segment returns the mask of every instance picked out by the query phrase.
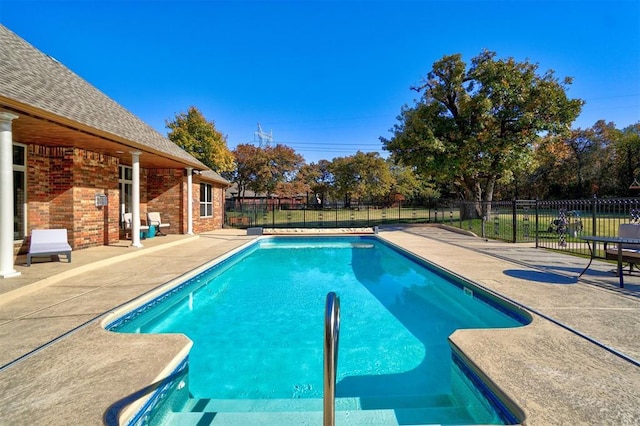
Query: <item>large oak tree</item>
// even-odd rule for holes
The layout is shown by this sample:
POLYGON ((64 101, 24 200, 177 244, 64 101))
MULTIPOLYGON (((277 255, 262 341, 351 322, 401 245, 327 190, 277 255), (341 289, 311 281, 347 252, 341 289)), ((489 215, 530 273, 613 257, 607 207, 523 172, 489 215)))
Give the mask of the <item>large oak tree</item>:
POLYGON ((445 56, 434 64, 423 83, 414 89, 422 95, 413 107, 403 106, 391 139, 381 138, 384 148, 389 151, 403 164, 415 167, 418 172, 439 184, 454 188, 462 199, 491 202, 498 179, 508 176, 515 169, 522 169, 530 160, 534 143, 544 134, 555 134, 567 131, 580 112, 583 100, 569 99, 565 92, 572 80, 567 77, 561 82, 556 79, 552 69, 539 76, 538 65, 528 61, 518 62, 513 59, 496 59, 494 52, 484 51, 473 59, 468 69, 460 54, 445 56))

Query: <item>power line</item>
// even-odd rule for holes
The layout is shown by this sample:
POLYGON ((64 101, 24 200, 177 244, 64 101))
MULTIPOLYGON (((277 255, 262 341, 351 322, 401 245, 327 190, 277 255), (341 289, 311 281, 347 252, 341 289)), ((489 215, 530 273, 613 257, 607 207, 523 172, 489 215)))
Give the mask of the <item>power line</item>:
MULTIPOLYGON (((321 149, 325 149, 334 147, 338 149, 342 148, 353 147, 363 147, 376 148, 381 147, 381 144, 367 143, 359 143, 355 142, 351 143, 333 142, 322 141, 310 142, 281 141, 275 140, 271 143, 285 145, 291 147, 297 146, 304 147, 308 146, 313 147, 317 146, 321 149)), ((243 142, 246 144, 251 144, 255 142, 243 142)))
MULTIPOLYGON (((312 148, 308 148, 303 150, 303 151, 310 152, 325 152, 329 151, 334 152, 354 152, 354 150, 352 149, 334 149, 312 148)), ((379 149, 359 149, 360 151, 373 152, 388 152, 381 148, 377 148, 379 149)))
POLYGON ((276 142, 283 144, 301 146, 313 146, 321 144, 324 147, 329 147, 334 146, 340 148, 340 147, 357 146, 371 146, 369 147, 377 146, 381 146, 381 144, 366 143, 362 143, 352 142, 354 143, 328 142, 323 141, 317 142, 294 142, 290 141, 288 142, 276 142))

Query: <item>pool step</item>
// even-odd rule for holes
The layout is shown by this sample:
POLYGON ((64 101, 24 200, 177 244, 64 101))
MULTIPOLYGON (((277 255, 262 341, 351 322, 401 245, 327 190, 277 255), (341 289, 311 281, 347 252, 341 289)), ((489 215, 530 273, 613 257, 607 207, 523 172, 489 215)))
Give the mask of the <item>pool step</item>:
MULTIPOLYGON (((187 402, 183 411, 200 412, 236 412, 240 411, 244 412, 297 411, 306 411, 323 410, 323 398, 268 399, 212 399, 202 398, 200 399, 191 399, 187 402)), ((449 407, 454 406, 448 394, 426 394, 424 395, 415 395, 376 397, 344 397, 336 398, 335 404, 336 410, 365 410, 433 407, 449 407)))
MULTIPOLYGON (((446 424, 470 424, 475 423, 463 407, 450 407, 444 408, 387 409, 375 410, 344 410, 336 411, 335 415, 336 425, 423 425, 446 424)), ((193 425, 201 426, 208 425, 249 426, 257 425, 277 425, 281 426, 294 425, 321 425, 323 421, 323 411, 274 411, 270 412, 190 412, 170 413, 163 424, 184 426, 193 425)))
MULTIPOLYGON (((258 425, 273 424, 284 425, 313 425, 322 424, 323 416, 322 410, 323 404, 322 399, 301 399, 240 400, 193 399, 189 401, 182 412, 169 413, 162 424, 197 425, 258 425)), ((446 423, 451 424, 466 424, 473 423, 473 419, 464 407, 454 405, 447 395, 418 395, 404 397, 336 398, 336 424, 349 425, 417 425, 446 423)))

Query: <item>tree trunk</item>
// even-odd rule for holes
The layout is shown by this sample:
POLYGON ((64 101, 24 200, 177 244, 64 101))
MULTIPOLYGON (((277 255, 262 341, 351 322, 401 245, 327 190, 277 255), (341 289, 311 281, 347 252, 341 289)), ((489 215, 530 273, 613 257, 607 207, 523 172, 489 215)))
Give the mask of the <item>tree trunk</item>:
POLYGON ((483 203, 485 207, 484 212, 484 216, 486 216, 487 220, 491 217, 491 203, 493 199, 493 196, 497 179, 497 175, 493 175, 489 176, 485 187, 483 203))
POLYGON ((483 217, 486 213, 483 209, 483 193, 481 185, 479 181, 476 181, 474 185, 474 196, 473 200, 474 200, 477 217, 483 217))

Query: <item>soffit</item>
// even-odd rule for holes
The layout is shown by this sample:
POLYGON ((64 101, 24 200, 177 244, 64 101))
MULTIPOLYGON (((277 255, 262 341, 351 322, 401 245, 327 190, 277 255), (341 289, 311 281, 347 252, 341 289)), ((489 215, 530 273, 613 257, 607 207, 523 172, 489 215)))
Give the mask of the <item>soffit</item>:
MULTIPOLYGON (((0 102, 0 109, 14 113, 20 117, 12 121, 13 141, 27 145, 32 144, 51 146, 74 147, 118 158, 123 165, 132 165, 132 152, 136 151, 141 153, 139 158, 141 167, 146 168, 179 168, 192 167, 197 170, 204 168, 197 161, 192 164, 174 159, 153 151, 146 147, 131 141, 119 140, 113 137, 97 134, 96 130, 77 128, 71 124, 62 124, 49 119, 32 115, 28 112, 6 105, 10 102, 0 102)), ((79 123, 74 123, 77 127, 79 123)))

